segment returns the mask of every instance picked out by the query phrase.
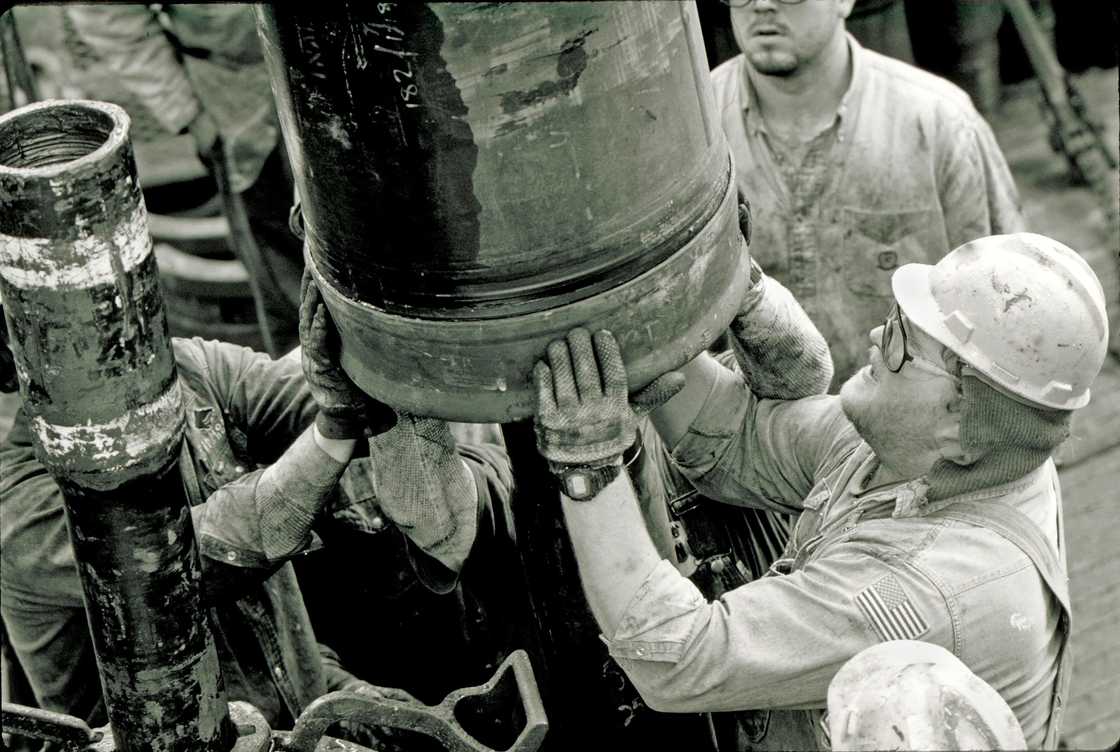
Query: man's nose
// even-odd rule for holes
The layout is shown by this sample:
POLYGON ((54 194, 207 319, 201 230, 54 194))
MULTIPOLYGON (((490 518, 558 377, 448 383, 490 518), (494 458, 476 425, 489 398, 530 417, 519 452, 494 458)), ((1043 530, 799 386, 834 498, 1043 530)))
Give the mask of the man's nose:
POLYGON ((884 325, 880 324, 880 325, 870 330, 868 335, 872 345, 878 346, 882 340, 882 334, 884 325))

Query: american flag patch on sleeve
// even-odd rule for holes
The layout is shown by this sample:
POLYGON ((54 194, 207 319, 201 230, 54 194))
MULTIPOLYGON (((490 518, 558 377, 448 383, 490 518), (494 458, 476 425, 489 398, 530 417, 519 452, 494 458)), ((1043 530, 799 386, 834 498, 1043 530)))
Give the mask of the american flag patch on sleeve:
POLYGON ((884 640, 899 640, 914 639, 928 631, 928 625, 909 599, 901 585, 892 574, 888 574, 858 593, 855 598, 856 604, 884 640))

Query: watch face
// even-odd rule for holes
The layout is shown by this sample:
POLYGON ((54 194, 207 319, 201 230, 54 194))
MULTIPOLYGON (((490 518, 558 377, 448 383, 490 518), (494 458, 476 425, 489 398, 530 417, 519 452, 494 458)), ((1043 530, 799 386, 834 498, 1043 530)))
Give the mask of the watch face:
POLYGON ((578 500, 584 499, 593 494, 591 480, 588 474, 583 472, 575 472, 567 475, 565 479, 566 491, 569 497, 578 500))

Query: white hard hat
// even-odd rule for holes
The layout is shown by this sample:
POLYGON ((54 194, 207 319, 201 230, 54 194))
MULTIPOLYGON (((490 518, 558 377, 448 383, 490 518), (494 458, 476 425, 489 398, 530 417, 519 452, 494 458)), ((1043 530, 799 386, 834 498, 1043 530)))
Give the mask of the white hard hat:
POLYGON ((1053 239, 1030 232, 983 237, 958 247, 934 265, 906 264, 892 275, 894 297, 909 320, 959 356, 994 386, 1040 406, 1068 411, 1086 405, 1090 398, 1089 388, 1103 364, 1107 349, 1108 327, 1103 289, 1093 270, 1078 253, 1053 239))
POLYGON ((830 738, 832 750, 877 750, 894 749, 917 750, 1019 750, 1027 747, 1020 725, 1009 707, 993 688, 974 674, 958 659, 942 647, 924 642, 897 640, 875 644, 849 659, 831 681, 827 695, 830 738))

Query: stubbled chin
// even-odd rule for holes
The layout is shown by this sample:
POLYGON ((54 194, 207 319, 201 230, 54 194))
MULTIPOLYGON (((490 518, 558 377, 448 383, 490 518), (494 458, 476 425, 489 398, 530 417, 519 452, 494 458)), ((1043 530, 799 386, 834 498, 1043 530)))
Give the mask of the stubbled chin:
POLYGON ((797 61, 793 56, 786 53, 770 49, 756 49, 749 54, 749 59, 753 68, 761 74, 781 77, 791 75, 797 71, 798 67, 797 61))

